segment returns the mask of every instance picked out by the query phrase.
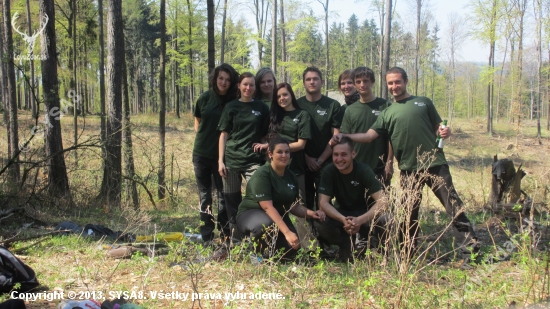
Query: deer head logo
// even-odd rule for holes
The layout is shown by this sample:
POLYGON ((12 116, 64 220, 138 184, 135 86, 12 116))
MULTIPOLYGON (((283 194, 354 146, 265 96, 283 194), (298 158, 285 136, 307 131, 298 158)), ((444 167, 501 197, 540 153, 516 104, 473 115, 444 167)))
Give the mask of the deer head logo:
POLYGON ((31 35, 30 36, 23 32, 19 31, 15 23, 19 16, 19 12, 15 12, 12 18, 12 25, 13 29, 23 37, 23 39, 27 44, 27 53, 29 57, 30 60, 32 60, 32 56, 35 42, 39 35, 44 31, 49 20, 49 19, 48 15, 44 13, 44 14, 41 21, 42 27, 41 29, 36 31, 31 35))

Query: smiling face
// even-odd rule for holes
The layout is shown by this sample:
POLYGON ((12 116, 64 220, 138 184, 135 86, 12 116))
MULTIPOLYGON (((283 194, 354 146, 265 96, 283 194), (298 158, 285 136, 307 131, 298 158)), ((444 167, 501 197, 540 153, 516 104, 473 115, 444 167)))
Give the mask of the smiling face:
POLYGON ((220 71, 216 80, 217 87, 219 92, 219 95, 225 95, 229 89, 231 85, 231 81, 230 76, 227 72, 223 71, 220 71))
POLYGON ((353 168, 353 160, 356 154, 355 150, 351 149, 348 144, 339 144, 334 146, 333 151, 333 162, 336 167, 339 171, 339 172, 343 174, 347 174, 351 172, 353 168))
POLYGON ((255 81, 253 77, 247 77, 243 79, 242 80, 238 85, 241 95, 241 101, 243 101, 247 102, 252 101, 253 96, 255 91, 255 81))
POLYGON ((321 93, 321 88, 323 84, 323 80, 322 80, 317 72, 310 71, 309 70, 304 77, 304 85, 306 92, 312 95, 321 93))
POLYGON ((278 105, 284 109, 286 111, 290 111, 295 110, 294 106, 292 104, 292 96, 291 94, 286 87, 282 87, 284 88, 279 89, 277 93, 277 101, 278 105))
POLYGON ((393 95, 396 101, 398 101, 407 97, 407 90, 406 88, 408 81, 403 79, 402 74, 398 73, 390 73, 386 75, 386 81, 388 88, 389 92, 393 95))
POLYGON ((271 98, 274 88, 275 81, 273 75, 270 73, 266 73, 262 78, 260 84, 260 88, 262 95, 262 97, 267 98, 271 98))
POLYGON ((271 159, 271 164, 273 169, 278 170, 279 170, 283 169, 287 167, 290 161, 290 148, 288 144, 284 143, 280 143, 275 145, 273 151, 268 151, 268 154, 271 159))
POLYGON ((339 86, 342 93, 346 96, 350 96, 354 94, 357 91, 352 79, 350 78, 345 78, 340 81, 340 85, 339 86))

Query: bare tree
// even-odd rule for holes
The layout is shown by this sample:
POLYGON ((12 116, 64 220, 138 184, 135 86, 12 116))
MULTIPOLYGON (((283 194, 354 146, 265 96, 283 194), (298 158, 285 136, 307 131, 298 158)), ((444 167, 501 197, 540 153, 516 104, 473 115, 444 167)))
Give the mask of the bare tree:
POLYGON ((69 183, 64 159, 61 128, 61 124, 58 115, 49 111, 58 111, 60 106, 59 85, 57 70, 58 64, 56 45, 55 16, 54 0, 40 0, 40 16, 48 16, 46 27, 41 38, 41 59, 43 95, 46 112, 45 116, 48 120, 45 129, 45 154, 48 159, 47 164, 49 184, 48 190, 50 195, 57 197, 70 197, 69 183))
POLYGON ((273 0, 272 17, 272 61, 271 65, 272 69, 276 76, 277 56, 277 0, 273 0))
MULTIPOLYGON (((280 13, 281 17, 280 18, 281 40, 281 59, 282 63, 287 61, 286 50, 286 32, 285 28, 284 9, 284 0, 280 0, 280 13)), ((283 65, 282 70, 281 74, 283 82, 284 81, 288 81, 288 79, 286 75, 285 67, 283 65)))
POLYGON ((207 0, 207 30, 208 44, 208 72, 212 72, 215 67, 215 46, 214 25, 215 22, 214 17, 214 12, 215 8, 213 0, 207 0))
POLYGON ((449 81, 448 85, 449 89, 448 106, 448 118, 451 122, 453 112, 456 89, 456 67, 457 55, 466 38, 466 34, 465 29, 463 26, 464 21, 456 12, 449 14, 448 21, 448 25, 447 42, 449 54, 449 66, 450 70, 449 75, 449 81))
POLYGON ((537 122, 537 137, 540 145, 541 133, 540 115, 541 111, 541 85, 542 63, 542 25, 543 21, 542 10, 542 0, 534 0, 535 2, 533 7, 534 9, 534 14, 536 21, 536 31, 537 35, 536 39, 537 49, 537 94, 536 98, 537 122))
MULTIPOLYGON (((36 104, 34 92, 35 90, 35 81, 34 58, 34 51, 32 48, 29 50, 30 60, 29 58, 31 73, 31 77, 29 82, 30 84, 30 89, 33 94, 29 97, 32 113, 32 117, 36 119, 38 116, 38 112, 36 104)), ((32 25, 30 11, 30 0, 26 0, 27 22, 27 29, 29 34, 33 33, 32 32, 32 25)))
MULTIPOLYGON (((17 104, 15 72, 13 54, 13 41, 11 21, 10 0, 3 0, 3 35, 2 39, 3 55, 2 61, 4 82, 3 86, 4 98, 6 102, 5 106, 8 112, 7 132, 8 134, 8 157, 13 158, 19 150, 18 133, 18 126, 17 117, 18 113, 17 108, 17 104)), ((9 179, 15 183, 20 179, 20 169, 18 164, 12 164, 9 168, 9 179)))
MULTIPOLYGON (((122 16, 122 0, 108 0, 107 41, 107 79, 108 89, 107 93, 108 117, 106 126, 107 130, 106 148, 106 154, 100 198, 104 199, 109 203, 113 203, 116 207, 120 205, 122 170, 121 144, 122 114, 122 90, 120 86, 123 82, 124 75, 124 40, 122 16)), ((105 209, 109 210, 108 204, 105 209)))
POLYGON ((224 57, 225 51, 226 38, 225 37, 225 31, 227 12, 227 0, 224 0, 224 4, 222 21, 221 36, 221 42, 220 59, 220 63, 224 63, 225 61, 224 57))
MULTIPOLYGON (((106 125, 105 94, 105 66, 104 62, 105 54, 104 49, 103 12, 103 0, 98 0, 99 29, 99 72, 100 108, 100 117, 101 121, 100 124, 101 126, 100 131, 102 143, 106 143, 106 125)), ((105 149, 106 148, 102 147, 103 158, 106 159, 105 149)))
POLYGON ((266 26, 269 7, 267 0, 253 0, 253 11, 255 15, 255 20, 258 33, 257 45, 258 51, 259 63, 261 68, 263 61, 263 47, 265 39, 266 26))
POLYGON ((385 9, 386 9, 385 13, 386 17, 385 22, 385 27, 383 55, 383 68, 381 69, 384 78, 380 80, 383 88, 382 95, 384 99, 388 99, 388 90, 387 85, 385 81, 385 72, 389 69, 391 41, 391 33, 392 11, 392 0, 386 0, 385 9))
POLYGON ((162 200, 165 196, 165 139, 166 129, 165 125, 166 109, 165 71, 166 55, 166 12, 165 8, 166 4, 165 0, 160 0, 160 58, 159 81, 160 112, 159 113, 159 130, 160 148, 159 159, 158 182, 158 198, 162 200))
POLYGON ((328 16, 328 12, 329 0, 325 0, 325 4, 321 0, 317 0, 323 7, 323 8, 325 15, 324 21, 325 23, 325 27, 324 31, 325 35, 325 80, 326 80, 324 84, 325 88, 325 95, 328 95, 328 91, 329 65, 329 43, 328 16))

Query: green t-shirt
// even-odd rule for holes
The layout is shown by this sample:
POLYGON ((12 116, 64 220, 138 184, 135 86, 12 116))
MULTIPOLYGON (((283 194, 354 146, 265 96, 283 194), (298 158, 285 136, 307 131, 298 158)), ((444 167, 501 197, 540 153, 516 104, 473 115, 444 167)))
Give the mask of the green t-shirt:
MULTIPOLYGON (((298 141, 298 139, 311 139, 310 126, 310 117, 307 111, 300 109, 296 109, 288 112, 284 111, 282 122, 282 128, 280 132, 277 132, 280 136, 286 139, 291 143, 298 141)), ((288 168, 297 175, 302 175, 305 171, 305 164, 304 149, 296 152, 291 153, 291 162, 288 168)))
POLYGON ((322 154, 333 135, 332 128, 340 128, 343 116, 340 105, 337 101, 323 95, 318 101, 314 102, 308 101, 305 96, 297 100, 300 107, 308 112, 311 118, 311 133, 312 139, 306 145, 305 152, 309 157, 318 158, 322 154))
POLYGON ((197 101, 193 116, 201 119, 199 124, 194 143, 193 154, 199 156, 211 159, 218 159, 218 143, 213 141, 219 141, 220 132, 217 128, 222 112, 220 99, 211 89, 201 94, 197 101))
MULTIPOLYGON (((376 121, 381 112, 389 106, 389 102, 381 98, 377 98, 369 103, 362 103, 358 101, 348 106, 345 111, 340 131, 343 133, 366 133, 376 121)), ((381 134, 380 137, 370 143, 356 143, 355 146, 356 155, 355 160, 366 164, 377 174, 383 172, 388 155, 388 138, 387 134, 381 134)))
POLYGON ((244 211, 252 209, 262 209, 258 202, 271 200, 275 208, 282 217, 298 199, 298 182, 296 176, 287 168, 283 176, 277 175, 268 162, 258 169, 251 177, 247 184, 245 196, 238 208, 237 217, 244 211))
POLYGON ((375 174, 369 166, 355 160, 353 162, 353 168, 351 172, 347 174, 342 174, 332 162, 324 168, 321 175, 321 179, 318 193, 337 198, 334 207, 347 210, 367 210, 368 208, 366 196, 380 191, 382 187, 379 181, 375 178, 375 174))
POLYGON ((223 111, 218 127, 218 131, 224 131, 229 133, 225 151, 225 165, 229 168, 241 168, 262 163, 263 158, 260 154, 253 151, 252 144, 261 142, 261 138, 267 134, 269 119, 269 109, 262 101, 242 102, 237 99, 227 103, 223 111))
POLYGON ((261 101, 265 103, 268 107, 268 110, 271 106, 272 100, 268 99, 262 99, 261 101))
POLYGON ((390 141, 392 145, 395 157, 398 161, 400 170, 411 171, 425 169, 429 167, 442 165, 447 163, 443 151, 437 148, 436 143, 435 126, 441 123, 442 121, 431 100, 425 97, 411 96, 403 100, 395 102, 381 113, 377 120, 371 128, 381 134, 388 134, 390 141), (435 150, 435 159, 431 157, 435 150))

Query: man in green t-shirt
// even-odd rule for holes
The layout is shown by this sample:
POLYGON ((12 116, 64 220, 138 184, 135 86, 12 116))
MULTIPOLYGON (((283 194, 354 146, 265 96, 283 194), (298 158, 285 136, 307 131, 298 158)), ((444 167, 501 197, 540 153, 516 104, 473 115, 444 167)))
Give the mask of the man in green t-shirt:
MULTIPOLYGON (((355 86, 360 96, 359 100, 355 103, 348 106, 344 114, 340 132, 348 134, 351 133, 361 133, 365 132, 374 124, 381 112, 390 105, 389 101, 375 96, 372 90, 375 80, 375 74, 370 68, 364 67, 358 67, 352 71, 351 75, 355 86)), ((386 187, 390 185, 393 172, 393 152, 387 134, 383 134, 371 143, 363 143, 355 145, 356 155, 356 160, 366 164, 374 171, 379 181, 386 187)))
POLYGON ((344 136, 332 149, 332 162, 323 169, 319 188, 320 198, 320 208, 326 213, 327 219, 323 222, 314 222, 315 227, 319 235, 318 239, 322 243, 339 246, 338 260, 347 261, 352 257, 353 245, 353 236, 359 232, 362 238, 369 240, 371 247, 375 247, 383 240, 385 219, 381 214, 386 206, 386 200, 382 186, 369 166, 355 160, 356 154, 352 140, 344 136), (370 197, 375 203, 369 206, 366 196, 370 197), (333 196, 336 200, 334 206, 330 204, 333 196))
MULTIPOLYGON (((405 71, 398 67, 393 67, 386 72, 386 81, 389 90, 394 97, 395 103, 382 112, 375 124, 366 132, 346 135, 356 142, 368 143, 374 141, 380 134, 388 134, 392 146, 401 171, 401 185, 404 190, 402 204, 412 203, 412 211, 408 223, 408 236, 414 241, 410 242, 410 248, 415 248, 419 229, 419 210, 422 197, 422 188, 426 184, 430 187, 435 195, 445 207, 446 211, 453 221, 453 230, 455 238, 462 252, 467 255, 480 249, 472 225, 467 217, 461 209, 463 203, 453 186, 451 174, 442 149, 438 149, 435 142, 438 134, 444 139, 448 138, 451 134, 449 128, 440 126, 442 121, 433 104, 429 98, 413 96, 407 92, 408 77, 405 71)), ((341 139, 342 135, 333 137, 333 143, 341 139)))

